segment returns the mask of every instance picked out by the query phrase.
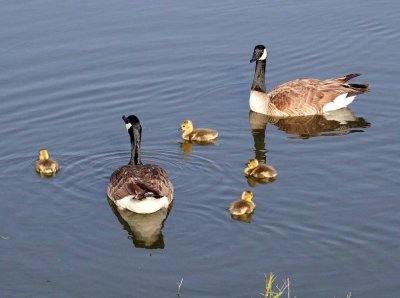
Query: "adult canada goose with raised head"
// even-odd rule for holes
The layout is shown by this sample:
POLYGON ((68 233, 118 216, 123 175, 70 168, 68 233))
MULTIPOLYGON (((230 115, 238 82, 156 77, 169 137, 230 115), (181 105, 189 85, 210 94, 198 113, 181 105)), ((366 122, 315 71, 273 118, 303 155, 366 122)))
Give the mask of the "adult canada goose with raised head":
POLYGON ((257 45, 254 49, 253 55, 250 62, 256 62, 255 72, 250 94, 249 102, 251 110, 263 114, 278 117, 304 116, 309 115, 322 114, 343 108, 349 105, 354 99, 356 95, 361 94, 369 90, 368 84, 355 84, 347 83, 349 80, 360 75, 359 73, 353 73, 341 77, 324 80, 302 78, 284 83, 276 87, 270 93, 266 93, 265 76, 266 61, 268 56, 266 47, 262 45, 257 45))
POLYGON ((107 195, 115 204, 119 209, 127 209, 137 213, 146 214, 155 212, 163 208, 168 208, 173 200, 173 186, 168 177, 166 171, 159 166, 154 164, 142 164, 141 159, 141 142, 142 128, 139 120, 134 114, 127 117, 123 116, 122 118, 124 121, 130 137, 131 147, 131 157, 128 165, 122 166, 114 171, 110 178, 107 190, 107 195))

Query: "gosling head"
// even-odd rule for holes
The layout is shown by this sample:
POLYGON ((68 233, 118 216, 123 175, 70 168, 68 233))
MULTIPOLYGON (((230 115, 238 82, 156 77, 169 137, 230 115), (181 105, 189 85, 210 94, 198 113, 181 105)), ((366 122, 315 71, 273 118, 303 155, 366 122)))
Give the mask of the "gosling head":
POLYGON ((253 198, 253 192, 251 191, 247 190, 243 192, 242 195, 241 199, 244 201, 251 202, 253 198))
POLYGON ((250 159, 249 161, 248 159, 247 168, 252 169, 256 168, 259 164, 259 163, 257 159, 250 159))
POLYGON ((188 120, 186 120, 181 123, 180 128, 181 130, 187 133, 191 133, 189 132, 193 131, 193 125, 192 121, 188 120))
POLYGON ((47 150, 48 149, 40 149, 38 153, 39 159, 40 160, 48 160, 49 158, 49 154, 47 150))
POLYGON ((252 58, 250 61, 251 63, 257 61, 262 61, 267 59, 267 55, 268 55, 266 47, 263 45, 257 45, 254 49, 252 58))

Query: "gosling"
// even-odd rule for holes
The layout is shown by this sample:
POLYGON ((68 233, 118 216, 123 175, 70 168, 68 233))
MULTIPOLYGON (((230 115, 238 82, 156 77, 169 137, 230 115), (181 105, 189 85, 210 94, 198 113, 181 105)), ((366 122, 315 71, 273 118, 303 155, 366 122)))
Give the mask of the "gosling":
POLYGON ((254 194, 250 191, 248 190, 243 192, 240 200, 237 200, 231 203, 229 210, 232 215, 244 215, 253 213, 256 206, 253 202, 252 199, 254 194))
POLYGON ((36 163, 35 170, 40 174, 44 176, 51 176, 55 175, 59 168, 58 162, 54 160, 49 158, 49 154, 47 150, 46 149, 42 149, 38 151, 39 159, 36 163))
POLYGON ((265 163, 261 163, 256 159, 250 159, 247 164, 247 166, 244 171, 245 175, 252 178, 259 179, 272 179, 276 178, 277 174, 276 170, 270 165, 264 164, 265 163))
POLYGON ((182 138, 185 140, 199 142, 211 142, 215 140, 218 136, 218 132, 214 130, 210 129, 204 128, 193 129, 193 125, 192 121, 188 120, 186 120, 181 123, 180 129, 183 131, 182 138))

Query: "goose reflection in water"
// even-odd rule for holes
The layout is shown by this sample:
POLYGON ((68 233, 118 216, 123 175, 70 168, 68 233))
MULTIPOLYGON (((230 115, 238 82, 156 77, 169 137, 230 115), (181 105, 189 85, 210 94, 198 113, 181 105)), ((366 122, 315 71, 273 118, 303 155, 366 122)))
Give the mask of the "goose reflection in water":
POLYGON ((264 137, 267 123, 270 123, 274 125, 280 130, 290 134, 289 138, 304 139, 308 139, 312 137, 327 136, 338 136, 349 135, 350 133, 363 132, 363 129, 370 127, 370 123, 361 117, 357 117, 347 108, 343 108, 338 110, 330 112, 324 115, 303 116, 286 118, 278 118, 256 113, 251 111, 249 117, 251 127, 254 134, 261 130, 264 130, 264 137))
POLYGON ((171 208, 162 208, 156 212, 149 214, 140 214, 127 210, 118 209, 116 205, 107 197, 110 206, 113 212, 123 227, 128 233, 131 240, 136 248, 157 249, 164 249, 164 240, 162 232, 164 225, 164 223, 168 216, 171 208))
MULTIPOLYGON (((268 151, 266 150, 265 139, 266 127, 268 123, 275 125, 279 130, 284 131, 290 135, 289 138, 300 139, 308 139, 312 137, 327 136, 342 136, 357 132, 363 132, 363 129, 370 127, 370 123, 361 117, 356 117, 347 107, 339 110, 333 111, 325 115, 318 115, 281 118, 273 117, 251 111, 248 115, 254 141, 255 153, 255 158, 261 163, 267 163, 266 155, 268 151)), ((259 181, 249 176, 247 181, 250 186, 255 186, 259 181)))
POLYGON ((254 142, 255 152, 255 156, 254 160, 256 160, 261 164, 267 167, 271 167, 275 172, 275 177, 271 177, 263 179, 258 179, 250 175, 246 175, 246 171, 248 167, 248 163, 246 164, 245 173, 247 180, 248 185, 253 187, 260 183, 270 183, 276 180, 277 173, 273 166, 267 163, 267 159, 266 156, 268 152, 266 148, 265 139, 266 126, 268 122, 266 118, 268 116, 251 111, 250 112, 250 123, 252 131, 252 134, 254 142))

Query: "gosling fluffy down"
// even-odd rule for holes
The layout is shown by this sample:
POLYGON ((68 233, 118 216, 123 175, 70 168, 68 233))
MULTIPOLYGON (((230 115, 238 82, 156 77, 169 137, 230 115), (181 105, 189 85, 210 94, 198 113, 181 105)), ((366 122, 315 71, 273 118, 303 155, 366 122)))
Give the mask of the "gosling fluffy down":
POLYGON ((193 125, 192 121, 188 120, 186 120, 181 123, 180 129, 183 131, 182 138, 185 140, 199 142, 207 142, 215 140, 218 136, 218 132, 212 129, 203 128, 193 129, 193 125))
POLYGON ((58 162, 54 160, 49 158, 49 154, 47 150, 45 149, 40 149, 38 153, 39 159, 36 163, 35 168, 36 172, 44 176, 50 176, 55 175, 59 168, 58 162))
POLYGON ((252 199, 254 194, 250 191, 248 190, 243 192, 240 200, 237 200, 231 203, 229 210, 232 215, 244 215, 253 213, 256 206, 253 202, 252 199))
POLYGON ((247 164, 247 166, 244 171, 244 172, 247 177, 251 177, 257 179, 267 179, 276 178, 277 174, 276 170, 270 165, 264 164, 265 163, 261 163, 256 159, 250 159, 247 164))

